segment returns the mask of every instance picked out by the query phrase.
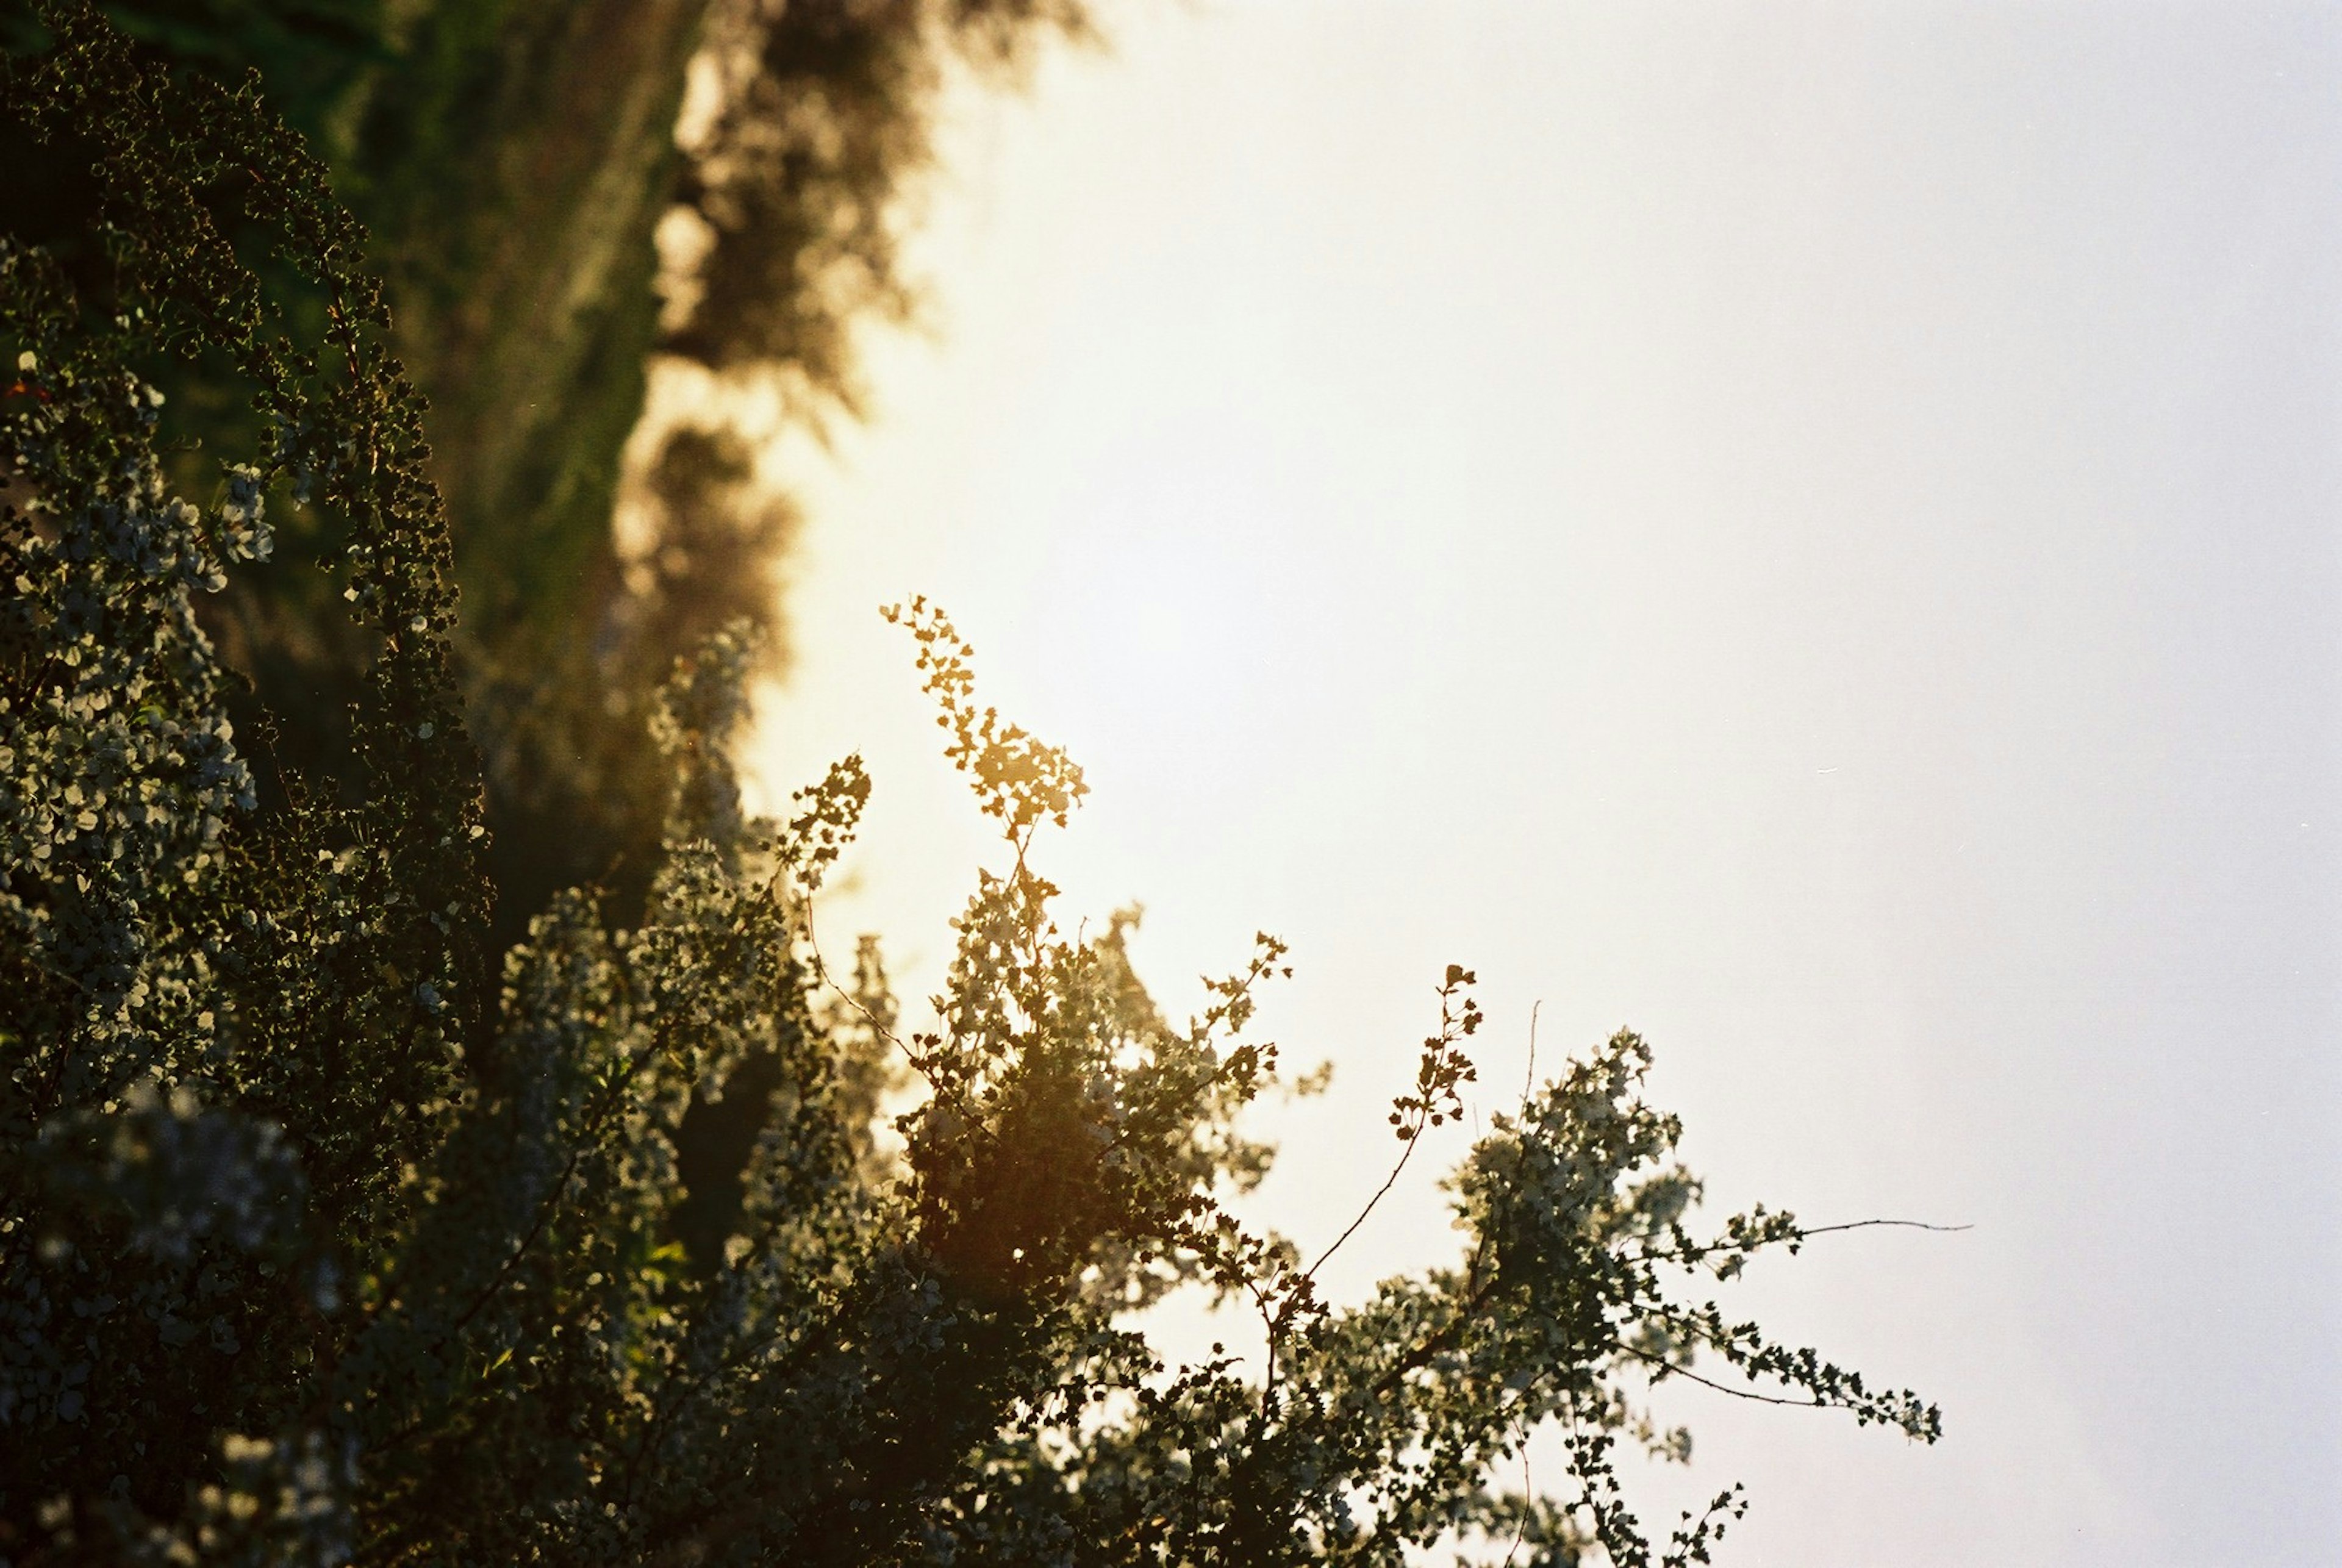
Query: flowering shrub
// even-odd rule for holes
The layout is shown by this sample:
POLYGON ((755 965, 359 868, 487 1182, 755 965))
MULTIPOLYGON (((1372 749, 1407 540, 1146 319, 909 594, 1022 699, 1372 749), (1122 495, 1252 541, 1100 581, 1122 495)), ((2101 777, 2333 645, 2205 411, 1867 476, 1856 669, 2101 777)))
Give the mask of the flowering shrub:
MULTIPOLYGON (((749 641, 722 634, 666 684, 654 732, 675 774, 663 859, 638 924, 616 928, 587 888, 559 896, 511 952, 490 954, 477 763, 453 695, 447 546, 413 394, 383 347, 384 313, 319 171, 254 99, 143 68, 86 8, 59 5, 50 53, 11 65, 0 113, 90 151, 106 266, 71 280, 45 254, 0 237, 0 1556, 14 1563, 1397 1563, 1436 1542, 1546 1563, 1656 1560, 1616 1486, 1611 1453, 1622 1437, 1680 1457, 1687 1439, 1652 1430, 1635 1396, 1704 1355, 1722 1377, 1933 1439, 1937 1412, 1671 1293, 1808 1233, 1760 1210, 1703 1239, 1686 1225, 1698 1184, 1671 1160, 1677 1125, 1638 1100, 1646 1048, 1622 1034, 1493 1124, 1451 1184, 1467 1240, 1459 1262, 1333 1307, 1291 1243, 1250 1231, 1226 1205, 1267 1167, 1236 1117, 1276 1077, 1276 1052, 1246 1028, 1284 949, 1269 937, 1186 1025, 1162 1017, 1126 960, 1126 920, 1068 939, 1031 851, 1084 793, 1066 755, 975 704, 969 649, 936 609, 900 607, 962 769, 1004 834, 1005 868, 978 878, 932 1031, 903 1033, 874 949, 833 978, 806 915, 869 788, 850 758, 775 821, 746 815, 727 763, 749 641), (352 726, 354 792, 253 774, 283 771, 225 718, 230 685, 193 605, 269 548, 272 507, 324 516, 344 603, 375 654, 352 726), (676 1134, 689 1104, 754 1056, 773 1087, 721 1246, 693 1256, 677 1239, 676 1134), (151 365, 221 355, 253 386, 262 458, 222 472, 206 504, 174 493, 151 365), (1266 1346, 1258 1377, 1228 1356, 1173 1367, 1151 1352, 1134 1311, 1186 1283, 1256 1311, 1266 1346), (241 251, 259 235, 331 301, 322 344, 289 341, 241 251), (1566 1489, 1530 1499, 1492 1491, 1490 1472, 1546 1423, 1566 1432, 1566 1489), (881 1097, 906 1073, 923 1091, 881 1147, 881 1097)), ((1478 1015, 1455 967, 1415 1085, 1393 1104, 1400 1159, 1458 1108, 1478 1015)), ((1737 1493, 1678 1527, 1656 1561, 1703 1561, 1737 1493)))

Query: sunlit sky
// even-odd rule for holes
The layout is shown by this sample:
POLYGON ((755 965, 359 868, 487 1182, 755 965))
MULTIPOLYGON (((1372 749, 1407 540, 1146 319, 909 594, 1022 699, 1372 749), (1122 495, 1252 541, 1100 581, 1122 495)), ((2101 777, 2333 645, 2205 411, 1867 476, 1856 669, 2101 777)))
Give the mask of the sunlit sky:
MULTIPOLYGON (((917 255, 933 285, 932 331, 871 337, 872 422, 778 457, 812 515, 789 604, 798 662, 769 709, 756 766, 780 790, 859 749, 878 789, 824 940, 880 930, 910 993, 931 990, 986 834, 941 757, 904 636, 875 609, 915 592, 941 600, 976 645, 984 698, 1076 754, 1096 794, 1039 855, 1075 919, 1143 901, 1142 968, 1176 1013, 1266 928, 1291 941, 1296 969, 1263 1019, 1293 1064, 1336 1063, 1334 1093, 1269 1118, 1288 1150, 1258 1212, 1305 1240, 1330 1238, 1380 1178, 1398 1093, 1450 960, 1479 972, 1483 1116, 1517 1094, 1536 1002, 1545 1064, 1630 1024, 1656 1049, 1654 1098, 1682 1114, 1716 1213, 1763 1197, 1820 1223, 1884 1214, 1973 1225, 1966 1233, 1857 1232, 1763 1267, 1736 1302, 1774 1328, 1942 1402, 1947 1436, 1930 1451, 1825 1414, 1673 1399, 1701 1437, 1690 1475, 1650 1483, 1654 1503, 1746 1479, 1756 1503, 1724 1559, 1739 1564, 2309 1564, 2342 1562, 2342 8, 2310 5, 1102 4, 1112 50, 1050 55, 1022 99, 962 95, 917 255)), ((1443 1144, 1330 1270, 1336 1296, 1456 1247, 1433 1177, 1469 1136, 1443 1144)))

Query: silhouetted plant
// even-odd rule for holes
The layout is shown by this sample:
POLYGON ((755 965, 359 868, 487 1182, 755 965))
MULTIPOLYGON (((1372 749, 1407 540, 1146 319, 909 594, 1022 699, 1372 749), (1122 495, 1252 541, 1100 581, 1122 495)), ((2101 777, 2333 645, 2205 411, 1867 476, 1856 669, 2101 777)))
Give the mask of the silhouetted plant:
MULTIPOLYGON (((1702 1238, 1685 1223, 1698 1184, 1671 1160, 1677 1125, 1639 1102, 1646 1052, 1623 1034, 1494 1123, 1451 1183, 1466 1241, 1458 1262, 1332 1307, 1292 1243, 1249 1230, 1226 1205, 1268 1163, 1236 1118, 1276 1077, 1276 1048, 1247 1037, 1256 989, 1283 969, 1270 937, 1185 1027, 1164 1019, 1128 966, 1123 919, 1096 936, 1062 934, 1033 848, 1084 793, 1069 758, 974 703, 971 652, 938 610, 902 608, 959 766, 1003 834, 1003 865, 977 878, 932 1030, 904 1034, 871 951, 842 986, 826 971, 808 913, 869 789, 850 758, 771 822, 745 814, 727 760, 753 649, 722 633, 667 681, 652 731, 669 770, 663 852, 636 919, 611 922, 590 887, 558 895, 508 953, 490 951, 478 767, 455 696, 446 529, 358 236, 314 165, 255 98, 144 65, 85 5, 55 5, 56 49, 9 64, 0 107, 41 135, 79 135, 96 149, 103 291, 76 291, 42 251, 0 238, 0 1553, 15 1563, 1396 1563, 1443 1538, 1525 1548, 1537 1563, 1653 1561, 1613 1475, 1622 1437, 1680 1456, 1633 1402, 1706 1354, 1734 1386, 1935 1437, 1937 1414, 1673 1291, 1811 1233, 1761 1210, 1702 1238), (324 565, 372 656, 349 723, 349 793, 317 790, 292 768, 262 793, 225 714, 232 683, 193 612, 291 515, 340 544, 324 565), (165 480, 153 365, 223 355, 255 390, 255 451, 197 505, 165 480), (676 1135, 693 1098, 751 1057, 768 1064, 765 1126, 688 1247, 676 1135), (1185 1283, 1255 1310, 1266 1357, 1166 1365, 1128 1313, 1185 1283), (227 185, 327 302, 322 342, 290 338, 214 215, 227 185), (1546 1423, 1565 1428, 1571 1468, 1556 1496, 1501 1496, 1491 1470, 1546 1423), (905 1072, 921 1093, 884 1143, 881 1101, 905 1072)), ((1457 1109, 1478 1014, 1454 967, 1415 1084, 1393 1104, 1406 1152, 1457 1109)), ((1738 1496, 1681 1525, 1658 1560, 1701 1562, 1738 1496)))

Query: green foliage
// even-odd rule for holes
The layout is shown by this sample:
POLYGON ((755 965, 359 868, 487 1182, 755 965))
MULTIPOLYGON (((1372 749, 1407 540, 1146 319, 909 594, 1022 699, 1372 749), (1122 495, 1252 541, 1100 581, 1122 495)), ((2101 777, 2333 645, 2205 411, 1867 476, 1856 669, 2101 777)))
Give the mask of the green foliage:
MULTIPOLYGON (((949 754, 1004 830, 1006 866, 979 876, 931 1031, 902 1033, 873 949, 837 984, 809 915, 869 782, 851 758, 798 797, 786 821, 746 814, 727 764, 753 639, 714 637, 664 685, 652 742, 666 760, 663 849, 636 915, 615 921, 591 887, 556 896, 495 954, 478 767, 459 712, 447 530, 424 458, 418 407, 324 174, 250 91, 172 77, 85 8, 45 11, 55 45, 10 61, 0 113, 94 147, 104 268, 78 286, 42 249, 0 238, 0 1554, 15 1563, 1395 1563, 1438 1542, 1511 1541, 1541 1563, 1655 1561, 1621 1500, 1611 1453, 1623 1437, 1681 1456, 1680 1434, 1655 1433, 1634 1402, 1701 1356, 1766 1397, 1830 1406, 1931 1440, 1933 1410, 1673 1293, 1809 1233, 1762 1211, 1695 1235, 1696 1182, 1673 1163, 1674 1121, 1639 1098, 1647 1054, 1625 1034, 1498 1120, 1452 1184, 1466 1244, 1455 1264, 1386 1283, 1373 1300, 1338 1308, 1289 1243, 1248 1230, 1228 1201, 1260 1179, 1270 1153, 1238 1126, 1277 1074, 1275 1047, 1248 1036, 1256 990, 1283 971, 1267 937, 1184 1026, 1166 1021, 1131 971, 1120 917, 1102 935, 1066 937, 1030 857, 1081 796, 1079 771, 1057 750, 973 705, 972 653, 940 613, 916 602, 906 623, 952 740, 949 754), (267 793, 227 717, 233 678, 195 611, 272 550, 272 527, 333 540, 326 600, 368 654, 348 725, 344 789, 273 758, 267 793), (251 460, 220 468, 205 503, 182 499, 159 446, 161 399, 144 368, 225 356, 251 392, 251 460), (1183 1283, 1257 1313, 1267 1353, 1259 1377, 1226 1354, 1172 1366, 1150 1350, 1132 1311, 1183 1283), (756 1129, 718 1202, 694 1205, 677 1177, 680 1130, 741 1067, 762 1064, 756 1129), (1563 1429, 1568 1488, 1550 1498, 1506 1498, 1486 1478, 1542 1424, 1563 1429), (322 337, 305 345, 260 286, 255 234, 324 301, 322 337)), ((1416 1083, 1393 1104, 1406 1154, 1469 1081, 1470 974, 1450 968, 1416 1083)), ((1741 1503, 1728 1492, 1655 1560, 1698 1562, 1741 1503)))
MULTIPOLYGON (((959 58, 1006 75, 1045 30, 1083 31, 1081 8, 1054 0, 912 0, 777 5, 763 0, 107 0, 142 63, 235 86, 256 70, 271 104, 319 151, 398 312, 394 347, 429 404, 430 474, 445 496, 467 614, 455 636, 465 711, 485 762, 500 934, 514 937, 558 887, 598 876, 631 912, 658 856, 665 767, 645 738, 656 688, 673 661, 736 618, 756 622, 768 668, 786 658, 775 585, 796 529, 793 506, 747 483, 741 443, 720 426, 673 432, 636 484, 659 541, 638 559, 619 558, 610 527, 626 447, 643 409, 646 361, 658 353, 786 385, 801 419, 856 407, 853 324, 909 308, 896 253, 947 63, 959 58), (688 214, 709 241, 674 299, 663 299, 654 235, 663 217, 688 214), (704 44, 723 86, 688 150, 674 142, 688 63, 704 44)), ((275 566, 239 574, 199 609, 208 633, 279 718, 286 761, 345 791, 343 717, 371 656, 364 639, 340 634, 314 573, 275 566)), ((46 248, 84 292, 104 287, 102 259, 89 251, 87 151, 71 135, 39 143, 0 123, 0 227, 46 248)), ((172 398, 165 472, 199 488, 209 455, 249 456, 248 385, 216 355, 142 367, 172 398)), ((298 336, 325 331, 324 298, 293 271, 248 254, 298 336)), ((0 51, 29 57, 47 46, 36 6, 0 7, 0 51)), ((296 516, 287 543, 295 559, 333 544, 296 516)))

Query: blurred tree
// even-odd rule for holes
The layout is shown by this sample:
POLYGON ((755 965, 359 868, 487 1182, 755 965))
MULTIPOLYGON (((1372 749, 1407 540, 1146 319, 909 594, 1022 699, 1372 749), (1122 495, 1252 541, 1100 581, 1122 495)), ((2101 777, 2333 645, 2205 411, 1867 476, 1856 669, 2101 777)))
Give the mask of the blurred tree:
MULTIPOLYGON (((630 416, 638 406, 642 356, 710 371, 723 383, 777 392, 788 417, 812 426, 864 411, 853 346, 858 323, 903 317, 916 299, 898 258, 917 180, 933 164, 936 106, 953 63, 995 82, 1013 81, 1043 36, 1092 36, 1079 0, 712 0, 694 66, 700 85, 656 213, 669 259, 656 294, 628 278, 629 297, 657 315, 629 320, 630 416)), ((515 602, 523 627, 503 644, 518 649, 476 704, 488 741, 494 795, 525 806, 505 817, 565 824, 505 858, 498 879, 522 908, 581 876, 608 876, 623 890, 639 885, 656 845, 660 766, 637 742, 654 690, 675 659, 737 616, 757 624, 765 668, 778 670, 788 652, 778 587, 797 512, 755 480, 751 451, 717 409, 654 433, 634 482, 652 544, 633 560, 609 559, 609 471, 589 490, 597 559, 567 587, 532 579, 515 602)), ((627 242, 640 263, 656 249, 647 228, 627 242)), ((601 435, 587 449, 616 453, 601 435)))
MULTIPOLYGON (((1679 1293, 1812 1233, 1761 1209, 1696 1236, 1675 1122, 1640 1103, 1645 1047, 1623 1034, 1493 1121, 1450 1183, 1465 1241, 1454 1265, 1388 1282, 1363 1306, 1329 1307, 1300 1251, 1228 1210, 1270 1159, 1236 1119, 1276 1074, 1275 1047, 1246 1036, 1256 989, 1282 969, 1270 938, 1184 1028, 1163 1018, 1127 964, 1123 923, 1066 941, 1032 852, 1085 793, 1067 757, 976 704, 969 648, 931 606, 901 609, 958 766, 1002 834, 1001 865, 977 878, 933 1031, 902 1034, 873 954, 832 984, 809 911, 867 795, 851 758, 772 822, 745 816, 726 761, 753 654, 743 634, 717 635, 664 684, 650 733, 666 767, 660 856, 634 915, 584 888, 556 894, 508 951, 489 934, 491 833, 456 676, 452 553, 420 421, 355 225, 258 95, 160 67, 82 5, 55 0, 41 43, 0 69, 0 114, 38 143, 78 138, 93 171, 81 276, 44 247, 0 237, 0 1553, 15 1563, 1401 1563, 1439 1542, 1545 1564, 1655 1560, 1619 1493, 1612 1450, 1623 1438, 1681 1458, 1688 1439, 1652 1430, 1634 1401, 1676 1375, 1935 1437, 1937 1414, 1679 1293), (195 611, 301 533, 333 541, 320 596, 365 657, 334 782, 320 783, 262 734, 263 791, 228 709, 234 682, 195 611), (217 364, 247 391, 248 434, 193 502, 152 370, 217 364), (674 1179, 685 1107, 751 1055, 765 1061, 763 1132, 695 1208, 674 1179), (1257 1341, 1196 1365, 1166 1365, 1130 1312, 1186 1283, 1251 1310, 1257 1341), (1505 1496, 1491 1471, 1546 1426, 1562 1430, 1569 1467, 1552 1496, 1505 1496), (885 1144, 878 1102, 898 1077, 920 1092, 885 1144), (304 280, 314 312, 271 297, 276 270, 304 280)), ((1472 976, 1450 966, 1414 1084, 1392 1104, 1397 1168, 1464 1106, 1472 976)), ((1676 1529, 1657 1561, 1705 1561, 1737 1489, 1676 1529)))
MULTIPOLYGON (((741 614, 760 624, 768 667, 786 656, 777 588, 794 510, 752 483, 738 436, 704 424, 655 439, 638 482, 645 508, 667 536, 636 561, 620 560, 611 534, 614 506, 653 355, 786 386, 796 418, 859 410, 851 345, 854 322, 908 306, 896 252, 907 191, 932 158, 931 124, 949 62, 966 59, 999 79, 1014 72, 1043 32, 1085 33, 1084 13, 1066 0, 111 0, 104 8, 146 59, 234 84, 248 70, 325 160, 397 307, 396 349, 430 404, 431 474, 446 496, 468 613, 458 643, 470 715, 486 754, 503 931, 511 935, 555 888, 595 875, 637 897, 656 849, 662 765, 641 740, 657 684, 706 634, 741 614), (660 276, 661 223, 701 235, 696 262, 660 276), (676 147, 677 115, 693 69, 703 82, 688 147, 676 147)), ((224 650, 286 724, 285 743, 314 773, 336 754, 366 651, 324 614, 314 574, 278 566, 253 573, 204 611, 224 650)), ((0 126, 0 146, 16 175, 0 193, 0 227, 43 245, 85 286, 89 149, 70 137, 34 146, 18 127, 0 126)), ((235 414, 250 391, 218 357, 157 370, 184 437, 223 457, 249 457, 235 414)), ((317 294, 256 256, 292 318, 322 331, 317 294)), ((29 55, 45 36, 33 8, 17 6, 0 23, 0 47, 29 55)), ((295 536, 295 557, 332 550, 334 540, 295 536)))

